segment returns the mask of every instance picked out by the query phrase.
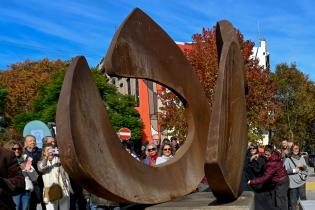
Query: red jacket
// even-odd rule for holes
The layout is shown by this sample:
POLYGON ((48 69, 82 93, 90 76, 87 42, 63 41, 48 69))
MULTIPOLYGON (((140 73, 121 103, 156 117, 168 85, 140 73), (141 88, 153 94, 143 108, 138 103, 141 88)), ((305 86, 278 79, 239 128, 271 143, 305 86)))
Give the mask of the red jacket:
POLYGON ((287 171, 286 170, 281 159, 281 155, 277 152, 275 151, 266 163, 265 166, 265 168, 263 176, 257 178, 252 180, 250 180, 250 184, 254 184, 254 185, 258 184, 262 184, 270 180, 273 182, 271 183, 278 183, 284 179, 288 177, 287 171))

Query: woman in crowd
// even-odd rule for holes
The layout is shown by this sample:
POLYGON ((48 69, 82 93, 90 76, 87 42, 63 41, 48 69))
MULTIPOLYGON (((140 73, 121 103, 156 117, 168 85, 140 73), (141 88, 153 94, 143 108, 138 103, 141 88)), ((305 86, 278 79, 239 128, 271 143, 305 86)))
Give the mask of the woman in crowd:
POLYGON ((276 151, 274 151, 272 146, 271 145, 267 145, 264 149, 264 153, 266 160, 266 162, 263 175, 257 178, 249 180, 248 183, 250 185, 267 184, 265 183, 271 182, 275 187, 273 191, 274 197, 273 202, 274 202, 273 206, 279 208, 277 209, 286 210, 288 209, 288 198, 287 196, 289 184, 289 180, 287 172, 283 166, 283 163, 281 159, 281 154, 276 151))
MULTIPOLYGON (((258 145, 255 143, 251 143, 249 147, 248 146, 247 158, 247 162, 246 160, 247 165, 246 170, 246 178, 249 180, 257 178, 263 176, 264 172, 265 164, 265 159, 263 156, 259 155, 258 149, 258 145)), ((255 209, 257 210, 272 209, 273 203, 271 202, 272 198, 272 188, 271 184, 267 182, 267 183, 262 184, 254 185, 251 186, 251 190, 255 193, 255 209)))
POLYGON ((157 147, 156 145, 151 143, 147 145, 146 151, 148 155, 147 156, 144 160, 144 164, 151 166, 154 166, 156 164, 156 160, 158 156, 157 147))
POLYGON ((134 158, 139 161, 140 161, 139 157, 137 156, 134 150, 134 146, 133 142, 129 140, 130 141, 122 141, 122 147, 134 158))
POLYGON ((298 194, 301 200, 306 200, 305 186, 306 180, 308 173, 307 167, 305 159, 301 156, 300 151, 300 149, 298 145, 293 145, 291 148, 291 155, 285 159, 285 167, 288 173, 289 177, 289 194, 288 192, 289 200, 289 209, 291 210, 295 210, 297 205, 298 198, 298 194))
POLYGON ((178 150, 180 146, 177 141, 177 137, 173 136, 174 137, 171 137, 170 141, 171 139, 171 143, 173 147, 173 154, 174 156, 177 150, 178 150))
POLYGON ((38 170, 43 173, 44 191, 44 201, 46 204, 46 210, 70 209, 70 192, 72 193, 71 185, 69 178, 67 174, 61 165, 60 158, 53 153, 53 145, 47 143, 43 148, 43 153, 42 160, 38 162, 38 170), (46 189, 50 188, 54 185, 60 185, 62 193, 62 197, 54 201, 51 201, 48 195, 45 193, 46 189))
POLYGON ((25 191, 18 195, 14 196, 13 195, 13 200, 16 206, 16 210, 28 210, 29 208, 30 195, 34 188, 31 180, 27 172, 29 171, 33 171, 37 174, 35 170, 33 169, 31 169, 31 165, 27 166, 26 167, 25 157, 23 154, 23 148, 21 144, 17 142, 12 142, 11 146, 11 150, 14 151, 17 161, 20 166, 21 170, 22 168, 22 173, 25 178, 25 191))
POLYGON ((170 142, 166 143, 164 143, 161 148, 161 153, 162 155, 156 159, 156 165, 161 164, 172 158, 173 158, 172 151, 172 147, 170 142))

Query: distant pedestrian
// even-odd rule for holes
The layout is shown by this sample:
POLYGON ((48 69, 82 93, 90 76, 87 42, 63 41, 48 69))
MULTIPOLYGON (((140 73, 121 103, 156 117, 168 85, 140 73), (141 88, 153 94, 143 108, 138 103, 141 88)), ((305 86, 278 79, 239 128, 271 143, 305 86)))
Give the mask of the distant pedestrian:
POLYGON ((128 140, 129 141, 122 141, 122 145, 125 150, 134 158, 139 161, 140 160, 138 156, 136 154, 134 150, 134 145, 132 141, 128 140))
POLYGON ((161 141, 159 135, 158 134, 154 134, 152 137, 152 143, 156 145, 156 149, 158 154, 160 151, 160 146, 161 142, 159 141, 161 141))
POLYGON ((21 193, 15 196, 13 196, 14 203, 16 204, 16 210, 27 210, 29 209, 29 205, 31 193, 34 189, 34 184, 33 186, 32 180, 37 182, 38 174, 32 166, 30 161, 26 159, 26 155, 23 155, 23 148, 21 144, 17 142, 12 142, 11 146, 11 150, 14 151, 18 164, 19 164, 21 169, 22 169, 22 173, 25 179, 25 190, 21 193))
POLYGON ((37 171, 38 175, 39 175, 37 181, 33 181, 34 189, 31 195, 30 201, 30 205, 29 209, 32 210, 36 210, 38 202, 39 204, 40 202, 43 210, 47 209, 46 208, 44 203, 42 195, 43 193, 43 186, 44 186, 41 174, 38 170, 37 165, 38 161, 40 161, 42 154, 42 150, 36 146, 36 140, 35 136, 31 135, 28 135, 24 137, 24 145, 25 149, 26 159, 31 160, 33 168, 37 171))
POLYGON ((55 148, 56 146, 57 148, 57 143, 55 138, 51 136, 46 136, 42 138, 42 143, 44 147, 47 143, 48 144, 53 145, 51 146, 55 148))
POLYGON ((86 210, 87 202, 87 201, 84 196, 83 192, 83 188, 79 185, 70 177, 69 177, 71 185, 71 187, 73 191, 74 192, 70 194, 70 210, 86 210))
POLYGON ((264 149, 264 153, 266 160, 265 168, 264 169, 264 173, 262 176, 248 181, 248 184, 253 185, 264 184, 270 181, 275 185, 275 189, 273 191, 273 198, 274 206, 282 210, 287 210, 288 208, 288 198, 287 196, 289 184, 289 180, 287 172, 283 165, 283 163, 281 159, 281 154, 280 154, 276 151, 274 151, 272 146, 271 145, 267 145, 264 149))
POLYGON ((143 160, 147 157, 148 153, 147 155, 147 151, 146 148, 148 144, 149 144, 147 140, 143 142, 141 148, 141 152, 140 159, 143 160))
POLYGON ((179 148, 180 146, 178 142, 178 141, 177 137, 173 136, 172 138, 171 136, 171 142, 173 149, 173 156, 179 148))
POLYGON ((288 192, 289 200, 289 210, 295 210, 297 205, 298 197, 302 200, 306 200, 306 198, 305 185, 308 173, 308 169, 306 163, 306 162, 303 156, 301 156, 300 149, 298 145, 293 145, 291 149, 291 156, 285 159, 285 167, 288 173, 290 182, 289 187, 289 194, 288 192))
POLYGON ((61 165, 60 158, 52 153, 52 149, 53 149, 52 145, 46 144, 43 148, 43 156, 42 160, 38 162, 38 167, 39 171, 43 173, 44 188, 49 188, 55 185, 59 185, 62 191, 62 197, 56 200, 50 200, 49 196, 44 193, 44 201, 46 205, 47 210, 54 210, 63 209, 68 210, 70 207, 70 193, 73 193, 71 186, 70 180, 67 174, 61 165))
POLYGON ((161 164, 171 159, 172 157, 173 159, 172 151, 172 147, 170 143, 164 143, 161 148, 161 151, 162 155, 156 159, 156 165, 161 164))
POLYGON ((281 144, 282 144, 281 150, 282 158, 283 160, 288 157, 290 156, 290 152, 291 152, 289 143, 287 139, 283 139, 285 140, 282 140, 281 144))
POLYGON ((158 147, 154 144, 148 144, 146 150, 148 154, 148 155, 144 160, 144 164, 151 166, 155 166, 157 157, 158 157, 157 148, 158 147))
MULTIPOLYGON (((247 161, 244 162, 248 165, 246 167, 245 165, 246 171, 246 175, 247 181, 250 180, 263 176, 265 168, 265 158, 259 154, 258 149, 258 145, 255 143, 251 143, 248 149, 247 156, 247 161)), ((255 210, 273 209, 273 203, 271 202, 272 198, 272 193, 273 187, 271 183, 267 182, 262 184, 252 185, 250 186, 251 190, 255 193, 254 200, 255 210)))

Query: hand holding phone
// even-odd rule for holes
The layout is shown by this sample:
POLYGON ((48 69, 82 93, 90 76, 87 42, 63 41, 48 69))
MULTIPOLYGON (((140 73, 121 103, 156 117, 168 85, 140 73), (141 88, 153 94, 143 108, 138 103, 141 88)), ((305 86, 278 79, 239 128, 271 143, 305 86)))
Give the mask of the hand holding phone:
POLYGON ((59 151, 58 148, 50 148, 49 150, 49 154, 50 153, 53 155, 59 155, 59 151))

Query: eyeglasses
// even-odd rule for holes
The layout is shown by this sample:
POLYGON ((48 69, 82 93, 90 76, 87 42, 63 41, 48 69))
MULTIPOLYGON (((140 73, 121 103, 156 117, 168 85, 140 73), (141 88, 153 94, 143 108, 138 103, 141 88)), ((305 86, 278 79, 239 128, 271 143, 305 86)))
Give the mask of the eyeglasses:
POLYGON ((257 148, 252 147, 248 148, 251 150, 255 149, 257 148))
POLYGON ((171 151, 171 148, 164 148, 163 151, 171 151))
POLYGON ((148 152, 155 151, 157 149, 153 148, 152 149, 148 149, 148 152))
POLYGON ((21 150, 23 149, 21 148, 12 148, 12 151, 21 150))

